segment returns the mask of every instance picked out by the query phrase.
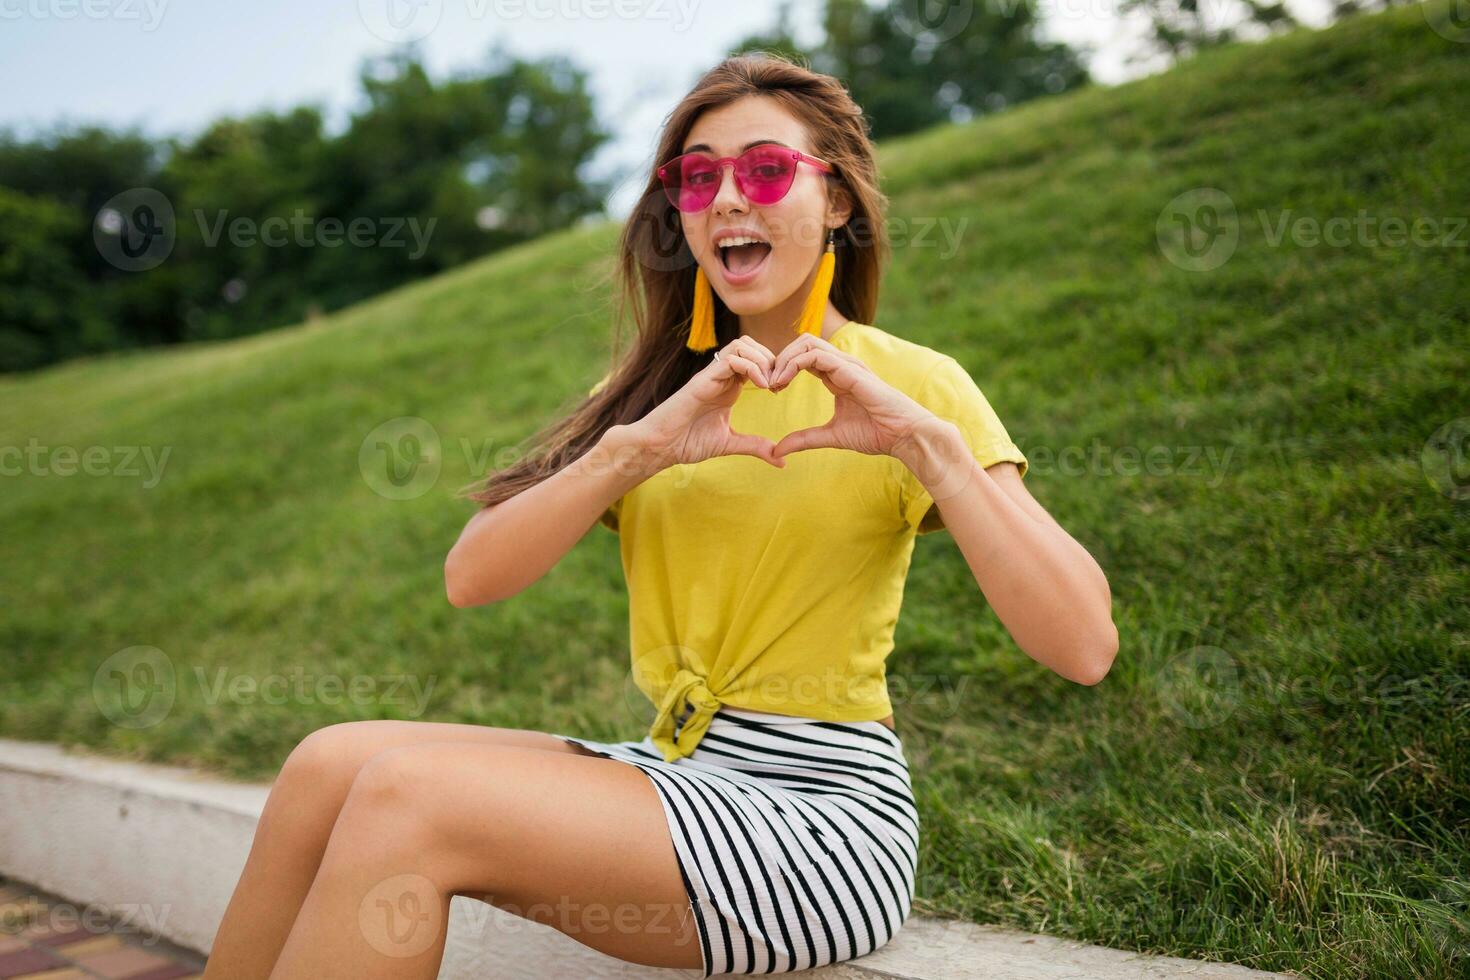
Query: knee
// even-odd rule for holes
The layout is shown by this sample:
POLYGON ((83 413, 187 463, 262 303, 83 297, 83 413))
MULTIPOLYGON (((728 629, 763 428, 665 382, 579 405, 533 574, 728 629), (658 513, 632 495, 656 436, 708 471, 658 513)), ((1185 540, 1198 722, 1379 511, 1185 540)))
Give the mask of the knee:
POLYGON ((285 795, 300 798, 330 793, 339 803, 342 794, 354 779, 361 764, 361 749, 357 747, 361 740, 360 722, 345 722, 325 726, 310 733, 295 746, 285 761, 272 787, 271 796, 285 795))
POLYGON ((379 750, 366 759, 354 774, 348 799, 356 809, 384 815, 398 815, 411 811, 425 812, 436 797, 431 785, 435 776, 422 746, 399 746, 379 750))
POLYGON ((434 808, 439 797, 430 788, 431 777, 414 747, 396 747, 378 751, 362 764, 356 774, 337 822, 337 829, 345 833, 361 835, 376 847, 404 848, 420 854, 437 838, 430 825, 435 816, 434 808))

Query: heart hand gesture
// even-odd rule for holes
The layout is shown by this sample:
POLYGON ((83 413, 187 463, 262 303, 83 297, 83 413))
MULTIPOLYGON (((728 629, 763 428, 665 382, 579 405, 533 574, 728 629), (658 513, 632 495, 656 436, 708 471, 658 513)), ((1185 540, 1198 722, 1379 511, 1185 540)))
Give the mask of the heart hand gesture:
POLYGON ((933 414, 909 397, 882 380, 862 361, 814 335, 805 334, 785 347, 776 358, 771 374, 771 390, 780 391, 803 369, 817 376, 834 396, 834 415, 824 425, 788 432, 775 446, 774 455, 778 460, 790 453, 817 448, 838 448, 876 455, 890 455, 933 414))
POLYGON ((716 456, 739 454, 755 456, 777 467, 784 467, 785 461, 774 454, 775 444, 766 438, 733 430, 730 426, 730 413, 746 380, 770 389, 770 373, 777 360, 770 350, 750 337, 740 336, 722 348, 718 357, 695 374, 676 392, 664 400, 636 424, 645 431, 643 444, 659 469, 677 463, 695 463, 716 456))

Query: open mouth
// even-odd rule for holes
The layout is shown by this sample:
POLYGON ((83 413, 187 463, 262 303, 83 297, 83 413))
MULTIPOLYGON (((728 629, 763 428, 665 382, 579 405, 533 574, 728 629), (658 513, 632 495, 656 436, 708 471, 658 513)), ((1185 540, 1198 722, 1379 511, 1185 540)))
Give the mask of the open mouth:
POLYGON ((768 243, 751 239, 732 239, 730 244, 721 244, 718 249, 721 261, 730 278, 737 281, 748 279, 756 273, 770 255, 772 246, 768 243))

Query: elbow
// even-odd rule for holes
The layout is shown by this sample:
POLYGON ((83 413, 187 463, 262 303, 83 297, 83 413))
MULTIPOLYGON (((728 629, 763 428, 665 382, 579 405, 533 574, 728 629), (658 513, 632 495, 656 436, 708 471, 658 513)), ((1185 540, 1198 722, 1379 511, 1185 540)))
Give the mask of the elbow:
POLYGON ((445 589, 448 602, 456 608, 472 608, 500 601, 516 593, 512 592, 500 592, 489 589, 484 585, 472 586, 468 580, 464 570, 456 567, 451 556, 445 566, 445 589))
POLYGON ((517 594, 520 589, 502 581, 489 585, 483 583, 471 585, 463 569, 457 569, 451 561, 446 561, 445 572, 445 586, 446 596, 450 604, 457 608, 471 608, 505 600, 517 594))
POLYGON ((444 573, 446 597, 451 606, 458 608, 470 608, 481 604, 486 600, 467 591, 464 573, 458 569, 452 552, 446 560, 444 573))
POLYGON ((1094 686, 1101 682, 1110 670, 1115 661, 1119 646, 1119 635, 1115 624, 1110 620, 1105 634, 1100 641, 1089 646, 1087 654, 1078 659, 1082 667, 1074 678, 1078 683, 1088 686, 1094 686))
POLYGON ((453 585, 447 585, 446 590, 447 599, 450 605, 456 608, 469 608, 475 605, 475 603, 455 589, 453 585))
POLYGON ((446 562, 445 579, 446 596, 450 605, 457 608, 467 608, 473 604, 461 590, 458 579, 453 575, 446 562))

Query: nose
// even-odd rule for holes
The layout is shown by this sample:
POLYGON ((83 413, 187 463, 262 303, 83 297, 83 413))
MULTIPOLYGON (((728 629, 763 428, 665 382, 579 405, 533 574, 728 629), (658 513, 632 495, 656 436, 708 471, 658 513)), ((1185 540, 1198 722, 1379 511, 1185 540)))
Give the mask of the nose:
POLYGON ((728 213, 733 209, 744 210, 748 203, 738 187, 738 182, 735 178, 733 163, 727 163, 720 166, 720 183, 719 190, 712 204, 713 210, 720 214, 728 213))

